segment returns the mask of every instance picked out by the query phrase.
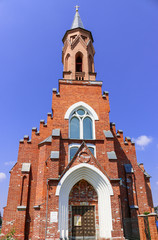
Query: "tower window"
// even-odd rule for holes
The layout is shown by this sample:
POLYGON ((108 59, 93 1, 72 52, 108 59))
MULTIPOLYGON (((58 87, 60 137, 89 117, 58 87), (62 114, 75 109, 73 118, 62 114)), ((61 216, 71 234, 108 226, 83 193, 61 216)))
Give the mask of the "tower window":
POLYGON ((76 59, 76 72, 82 72, 82 59, 79 55, 76 59))
POLYGON ((70 125, 69 129, 70 133, 70 138, 73 139, 93 139, 94 137, 94 120, 90 113, 87 110, 83 108, 80 107, 73 111, 70 117, 70 125))

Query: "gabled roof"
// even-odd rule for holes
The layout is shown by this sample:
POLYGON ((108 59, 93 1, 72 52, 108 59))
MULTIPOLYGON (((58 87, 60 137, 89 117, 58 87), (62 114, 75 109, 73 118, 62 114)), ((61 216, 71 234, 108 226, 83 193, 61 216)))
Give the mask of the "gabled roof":
POLYGON ((84 27, 81 19, 77 8, 76 11, 73 22, 71 28, 72 29, 79 28, 83 28, 84 30, 84 27))
POLYGON ((61 175, 60 178, 61 179, 66 172, 70 169, 73 163, 76 159, 78 155, 82 150, 85 146, 86 148, 88 153, 95 162, 98 167, 104 174, 109 180, 112 180, 108 175, 104 169, 98 161, 91 152, 84 141, 83 141, 81 145, 76 153, 65 169, 61 175))

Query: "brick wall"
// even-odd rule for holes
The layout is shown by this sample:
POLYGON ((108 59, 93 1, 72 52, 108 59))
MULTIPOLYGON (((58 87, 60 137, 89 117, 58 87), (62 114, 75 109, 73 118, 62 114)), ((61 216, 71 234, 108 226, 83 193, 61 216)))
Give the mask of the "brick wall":
MULTIPOLYGON (((17 163, 11 171, 10 183, 9 188, 7 205, 4 211, 2 233, 6 234, 11 228, 15 227, 17 239, 45 239, 46 219, 47 219, 47 238, 59 238, 58 223, 50 223, 50 212, 54 212, 58 211, 59 205, 59 199, 55 194, 58 182, 58 178, 63 175, 69 162, 68 149, 69 144, 74 143, 82 144, 82 140, 75 140, 69 139, 69 120, 63 118, 68 108, 76 102, 83 101, 94 109, 98 116, 99 120, 95 122, 95 127, 96 139, 92 140, 85 140, 86 144, 90 143, 95 145, 96 149, 96 155, 97 163, 93 157, 90 158, 93 160, 88 163, 93 165, 101 170, 109 179, 113 188, 114 194, 111 199, 113 226, 112 236, 123 238, 122 223, 122 219, 138 215, 147 211, 151 212, 153 206, 149 178, 146 178, 143 171, 137 162, 134 144, 129 140, 124 141, 123 132, 117 132, 114 124, 110 129, 109 114, 110 109, 109 104, 109 97, 107 93, 103 98, 101 84, 97 82, 95 85, 88 81, 75 81, 59 80, 59 90, 60 94, 57 94, 56 89, 53 93, 52 107, 53 115, 48 114, 47 119, 47 123, 40 122, 39 132, 35 129, 32 130, 31 140, 25 139, 19 143, 19 150, 17 163), (21 171, 22 163, 31 163, 30 179, 26 186, 22 186, 23 178, 23 174, 21 171), (125 172, 124 165, 130 163, 134 170, 131 175, 132 185, 127 181, 129 177, 125 172), (45 139, 52 135, 52 129, 59 129, 61 133, 59 137, 52 137, 52 141, 41 143, 45 139), (51 160, 50 155, 51 151, 60 151, 59 159, 51 160), (107 139, 104 134, 103 130, 111 130, 115 138, 107 139), (117 159, 108 160, 107 152, 115 151, 117 159), (16 207, 20 205, 22 195, 22 202, 26 207, 26 211, 18 211, 16 207), (129 206, 132 204, 139 207, 135 210, 131 210, 129 206), (48 183, 48 196, 47 193, 47 178, 55 178, 48 183), (19 226, 20 221, 22 223, 20 228, 19 226), (27 188, 28 194, 25 193, 27 188), (121 178, 121 186, 119 178, 121 178), (46 216, 46 208, 47 210, 47 217, 46 216)), ((81 163, 76 160, 72 163, 71 167, 81 163)))

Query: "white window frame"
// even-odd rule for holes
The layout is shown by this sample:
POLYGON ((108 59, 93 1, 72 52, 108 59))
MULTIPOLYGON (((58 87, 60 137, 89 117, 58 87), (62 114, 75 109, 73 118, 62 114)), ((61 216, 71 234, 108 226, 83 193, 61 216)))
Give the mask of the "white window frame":
MULTIPOLYGON (((95 121, 91 112, 86 108, 82 106, 80 106, 72 110, 70 115, 69 116, 69 139, 70 137, 70 123, 72 118, 75 117, 79 119, 80 129, 80 138, 78 139, 84 139, 83 136, 83 121, 87 116, 87 118, 89 117, 92 121, 92 139, 87 139, 90 140, 94 140, 95 138, 95 121), (77 115, 73 115, 73 112, 78 110, 81 109, 87 112, 88 112, 88 116, 87 114, 83 115, 82 120, 80 116, 76 114, 77 115)), ((73 139, 72 137, 71 139, 73 139)))
MULTIPOLYGON (((78 150, 81 145, 81 144, 78 143, 73 143, 69 145, 68 152, 68 164, 70 161, 70 149, 73 147, 78 147, 78 150)), ((88 143, 86 144, 88 148, 90 148, 88 147, 94 148, 94 156, 96 159, 96 146, 94 144, 90 144, 88 143)))
POLYGON ((64 117, 65 119, 69 119, 70 116, 73 110, 78 108, 81 107, 85 108, 90 112, 94 119, 95 120, 99 120, 97 113, 95 112, 93 108, 84 102, 80 101, 81 102, 78 102, 70 106, 67 110, 64 117))

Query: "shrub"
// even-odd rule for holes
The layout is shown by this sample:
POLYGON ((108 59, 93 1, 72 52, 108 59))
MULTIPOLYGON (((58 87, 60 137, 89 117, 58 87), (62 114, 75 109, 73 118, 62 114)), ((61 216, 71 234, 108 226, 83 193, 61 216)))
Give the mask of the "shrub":
POLYGON ((16 240, 14 236, 16 235, 14 235, 15 233, 15 229, 13 228, 10 232, 3 237, 2 240, 16 240))

